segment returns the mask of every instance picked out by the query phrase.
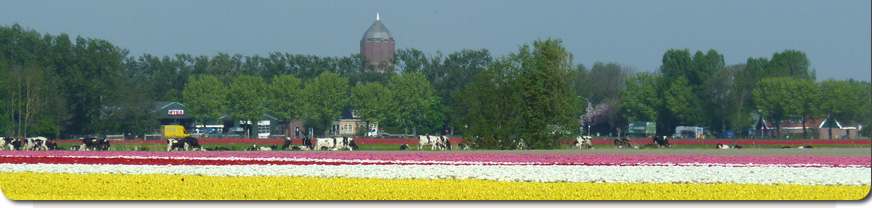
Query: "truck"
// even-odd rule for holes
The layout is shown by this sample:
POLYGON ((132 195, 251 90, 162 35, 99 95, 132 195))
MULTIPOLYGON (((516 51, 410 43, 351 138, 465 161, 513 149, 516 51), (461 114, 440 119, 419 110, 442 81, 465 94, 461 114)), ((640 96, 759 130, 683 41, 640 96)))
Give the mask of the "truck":
POLYGON ((625 134, 630 135, 649 137, 657 135, 656 134, 656 122, 646 121, 632 121, 628 123, 627 133, 625 134))
POLYGON ((161 136, 164 139, 178 138, 182 138, 191 136, 185 128, 184 126, 180 125, 163 125, 160 130, 161 136))
POLYGON ((675 129, 675 133, 672 138, 691 138, 700 139, 700 138, 704 139, 705 128, 704 127, 694 126, 677 126, 675 129))

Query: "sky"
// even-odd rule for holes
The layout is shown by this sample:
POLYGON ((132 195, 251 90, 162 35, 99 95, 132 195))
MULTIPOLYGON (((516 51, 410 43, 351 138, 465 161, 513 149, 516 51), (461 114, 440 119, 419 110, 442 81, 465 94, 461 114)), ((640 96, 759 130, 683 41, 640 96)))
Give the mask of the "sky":
POLYGON ((201 0, 111 1, 28 1, 10 0, 0 2, 0 25, 19 24, 23 27, 54 35, 64 33, 74 36, 104 39, 129 50, 131 56, 188 54, 212 56, 220 53, 264 56, 272 52, 341 57, 359 53, 359 44, 363 34, 375 20, 377 12, 396 41, 396 49, 415 48, 433 56, 439 51, 445 55, 465 49, 487 49, 496 57, 516 52, 520 46, 541 39, 554 38, 563 40, 563 46, 573 54, 573 63, 591 66, 597 62, 613 62, 641 71, 655 71, 660 66, 663 54, 670 49, 689 49, 692 53, 714 49, 724 56, 726 65, 744 63, 750 56, 771 58, 774 53, 790 49, 805 52, 820 81, 831 78, 870 81, 872 66, 872 18, 870 0, 732 0, 728 1, 628 0, 595 1, 577 0, 520 1, 516 0, 432 1, 359 1, 355 0, 299 1, 262 0, 254 1, 201 0))

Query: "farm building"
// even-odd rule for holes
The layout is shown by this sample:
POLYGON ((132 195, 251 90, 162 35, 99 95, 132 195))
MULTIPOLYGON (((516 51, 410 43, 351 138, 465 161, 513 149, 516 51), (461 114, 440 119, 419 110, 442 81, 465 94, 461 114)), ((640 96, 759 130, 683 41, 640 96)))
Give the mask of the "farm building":
MULTIPOLYGON (((846 126, 834 119, 815 119, 814 118, 806 120, 806 131, 810 137, 821 139, 856 139, 858 135, 857 134, 860 128, 856 126, 846 126)), ((803 128, 802 119, 798 117, 781 121, 780 125, 781 135, 796 134, 803 134, 803 128)), ((756 136, 771 137, 775 136, 776 127, 775 123, 769 122, 762 118, 758 118, 758 120, 754 125, 754 130, 752 134, 756 136)))

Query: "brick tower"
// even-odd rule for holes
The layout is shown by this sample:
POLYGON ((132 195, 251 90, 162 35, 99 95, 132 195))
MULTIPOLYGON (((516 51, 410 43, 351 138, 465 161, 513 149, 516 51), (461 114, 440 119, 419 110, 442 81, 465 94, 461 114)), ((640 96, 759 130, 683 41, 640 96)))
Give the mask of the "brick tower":
MULTIPOLYGON (((364 34, 360 43, 360 53, 374 66, 376 71, 383 72, 387 69, 393 69, 393 63, 395 48, 395 42, 390 32, 382 23, 379 18, 378 13, 376 20, 364 34)), ((373 69, 365 69, 369 71, 373 69)))

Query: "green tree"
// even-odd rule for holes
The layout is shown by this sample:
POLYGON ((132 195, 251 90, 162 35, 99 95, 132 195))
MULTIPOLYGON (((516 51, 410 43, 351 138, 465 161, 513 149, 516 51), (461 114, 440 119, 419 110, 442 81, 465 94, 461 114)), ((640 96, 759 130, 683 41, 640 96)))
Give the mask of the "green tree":
POLYGON ((568 74, 572 66, 572 55, 561 44, 561 40, 548 39, 543 41, 539 40, 534 42, 532 52, 527 45, 522 46, 518 54, 514 54, 512 58, 520 60, 521 64, 519 69, 518 85, 523 107, 519 115, 522 121, 519 137, 525 139, 531 149, 551 149, 559 146, 558 138, 566 136, 564 132, 569 129, 574 129, 574 116, 577 110, 577 103, 569 84, 568 74))
POLYGON ((421 126, 428 112, 440 101, 435 91, 422 72, 410 72, 392 77, 387 87, 393 94, 394 103, 391 107, 391 111, 390 119, 396 125, 405 129, 407 134, 410 127, 416 129, 421 126))
POLYGON ((831 118, 845 122, 849 122, 853 120, 857 114, 863 111, 862 102, 857 102, 857 100, 863 100, 864 97, 868 97, 868 95, 864 96, 864 92, 868 92, 868 90, 863 90, 863 86, 857 87, 846 81, 840 81, 832 79, 828 79, 820 83, 820 101, 821 101, 819 109, 821 113, 831 118))
POLYGON ((657 121, 658 117, 657 109, 660 108, 661 101, 658 97, 657 86, 657 76, 651 74, 647 72, 638 72, 633 76, 627 78, 626 85, 619 108, 620 113, 627 121, 657 121))
POLYGON ((804 80, 816 80, 815 70, 809 69, 810 65, 810 61, 804 52, 796 50, 786 50, 782 52, 773 54, 771 61, 771 65, 766 70, 769 77, 787 76, 804 80))
POLYGON ((393 101, 394 96, 388 88, 377 82, 371 83, 360 83, 351 89, 351 107, 356 110, 358 114, 363 120, 369 124, 371 122, 382 122, 387 120, 387 110, 393 108, 393 101))
POLYGON ((249 126, 247 126, 246 137, 250 136, 252 131, 252 126, 256 124, 256 122, 262 119, 266 112, 264 105, 266 101, 266 97, 264 93, 266 85, 262 78, 248 75, 240 75, 233 79, 233 81, 230 85, 230 89, 228 95, 229 110, 232 112, 231 117, 238 120, 248 121, 251 122, 249 126))
POLYGON ((789 109, 794 95, 790 86, 794 79, 786 77, 780 77, 776 78, 765 78, 761 80, 757 87, 753 92, 755 104, 761 115, 768 119, 776 124, 776 137, 780 138, 780 127, 781 121, 787 119, 790 115, 789 109))
POLYGON ((219 118, 228 108, 228 89, 217 77, 209 75, 191 75, 182 92, 183 98, 183 103, 194 118, 199 121, 205 124, 219 118))
POLYGON ((789 83, 790 92, 793 94, 792 99, 789 100, 790 104, 786 110, 788 112, 792 115, 800 116, 803 128, 803 139, 808 138, 807 135, 806 123, 808 119, 818 117, 820 101, 820 85, 811 80, 804 80, 794 79, 789 83))
POLYGON ((516 138, 520 129, 516 128, 521 124, 521 119, 517 116, 522 108, 521 95, 517 93, 519 85, 516 84, 516 79, 519 72, 513 68, 518 63, 507 57, 502 57, 492 63, 482 71, 475 75, 474 81, 465 87, 456 103, 466 109, 468 113, 461 117, 466 134, 464 136, 471 139, 471 143, 474 148, 495 149, 508 149, 511 145, 510 138, 516 138))
POLYGON ((290 121, 294 119, 302 119, 304 111, 305 101, 303 81, 289 74, 287 75, 282 75, 274 76, 267 89, 267 96, 268 94, 267 104, 270 113, 277 116, 284 121, 290 121))
POLYGON ((676 81, 675 80, 664 93, 664 104, 671 114, 676 116, 679 124, 691 125, 701 123, 702 119, 702 109, 699 108, 701 101, 692 93, 692 89, 687 80, 683 77, 679 77, 676 81))
POLYGON ((311 125, 317 133, 323 131, 330 127, 331 122, 340 118, 342 110, 348 103, 349 87, 349 83, 348 79, 339 76, 339 74, 325 71, 313 79, 311 83, 306 84, 304 90, 304 95, 306 104, 303 112, 307 125, 311 125))

